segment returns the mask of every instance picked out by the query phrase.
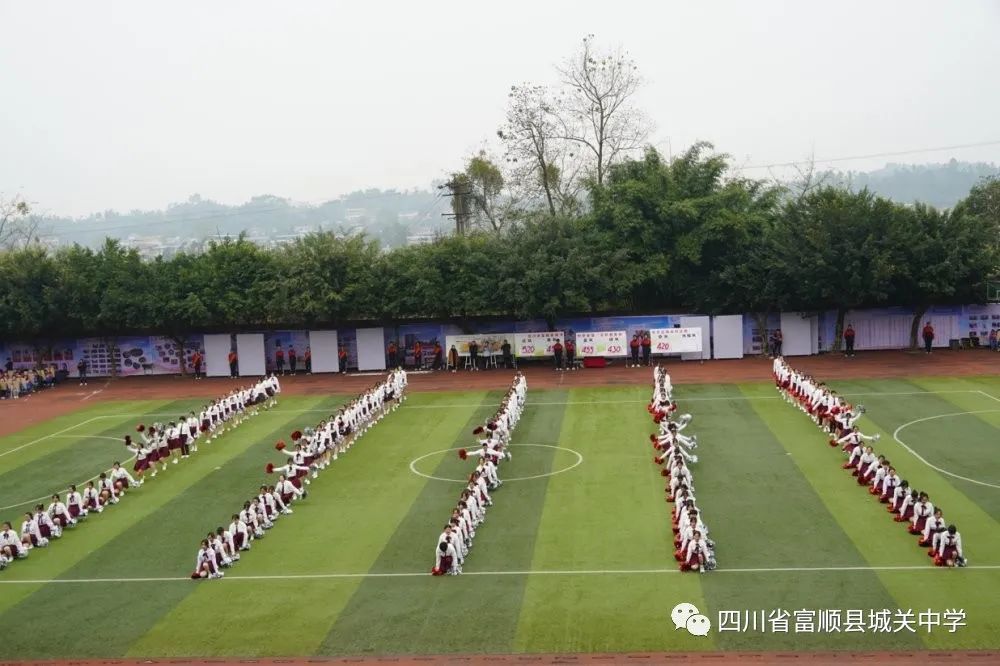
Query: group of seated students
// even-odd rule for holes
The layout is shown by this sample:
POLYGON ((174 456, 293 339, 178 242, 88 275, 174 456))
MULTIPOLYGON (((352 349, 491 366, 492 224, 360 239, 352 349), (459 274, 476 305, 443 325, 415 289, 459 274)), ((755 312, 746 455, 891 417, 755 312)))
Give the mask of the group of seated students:
POLYGON ((306 486, 334 461, 347 451, 357 440, 390 411, 394 411, 405 398, 404 393, 407 383, 406 373, 400 369, 389 374, 387 379, 372 387, 314 427, 291 433, 292 450, 282 441, 276 442, 275 449, 287 457, 286 464, 279 466, 269 463, 265 467, 266 474, 278 474, 278 483, 261 485, 253 496, 246 500, 239 511, 232 514, 228 528, 220 526, 201 540, 194 571, 190 574, 193 580, 223 578, 225 569, 240 560, 240 551, 250 550, 253 540, 262 538, 280 516, 292 514, 292 503, 307 496, 306 486))
POLYGON ((812 376, 793 370, 783 358, 777 357, 773 364, 774 378, 778 389, 788 401, 810 416, 815 424, 830 435, 829 443, 831 447, 841 447, 848 459, 841 467, 851 471, 858 484, 867 488, 871 494, 887 505, 887 511, 895 516, 894 521, 907 524, 910 534, 917 536, 919 546, 927 548, 927 552, 937 566, 964 567, 968 563, 963 552, 961 536, 954 524, 948 525, 945 521, 942 510, 931 503, 928 493, 911 488, 909 482, 901 477, 892 463, 883 455, 877 455, 869 442, 878 441, 879 435, 864 435, 856 424, 864 413, 863 406, 854 407, 842 397, 812 376))
POLYGON ((697 435, 687 436, 681 433, 692 420, 691 414, 684 414, 674 419, 678 404, 672 398, 672 386, 669 374, 659 365, 654 368, 654 391, 648 409, 658 427, 658 433, 649 435, 653 448, 659 452, 652 458, 655 465, 662 466, 661 475, 667 478, 666 500, 674 504, 671 522, 674 539, 674 556, 682 571, 696 571, 702 573, 716 568, 715 545, 708 535, 708 529, 695 500, 693 478, 689 465, 697 463, 699 459, 691 451, 697 447, 697 435))
POLYGON ((14 369, 12 363, 8 362, 6 368, 0 375, 0 399, 18 399, 31 393, 42 389, 51 387, 57 382, 57 374, 55 366, 50 366, 26 369, 14 369))
POLYGON ((511 435, 521 416, 526 397, 527 384, 523 374, 517 373, 497 412, 482 426, 477 427, 473 432, 477 439, 477 447, 471 450, 459 449, 459 457, 464 460, 472 457, 477 459, 476 468, 470 475, 457 503, 438 538, 435 553, 435 562, 430 574, 437 576, 461 574, 464 561, 472 547, 477 528, 484 522, 487 508, 493 504, 491 492, 496 490, 503 484, 498 475, 498 467, 505 460, 510 460, 512 456, 509 450, 511 435))
POLYGON ((89 515, 102 513, 107 508, 118 504, 130 488, 137 488, 140 484, 116 460, 111 470, 100 473, 98 478, 87 481, 81 495, 75 484, 70 486, 64 500, 60 493, 53 494, 47 509, 44 504, 37 504, 33 511, 25 512, 19 535, 14 531, 10 522, 4 522, 0 531, 0 571, 15 560, 27 558, 32 549, 47 547, 52 540, 60 538, 64 530, 76 526, 89 515))
POLYGON ((277 377, 271 375, 252 386, 238 389, 205 405, 198 415, 192 411, 176 420, 165 423, 155 423, 148 427, 143 424, 137 426, 137 440, 128 435, 124 437, 125 446, 135 454, 134 470, 141 486, 147 471, 151 471, 150 478, 155 477, 158 472, 166 471, 170 463, 176 464, 198 450, 199 439, 209 442, 238 427, 247 417, 257 415, 262 407, 266 410, 276 405, 281 388, 277 377))
POLYGON ((234 428, 248 415, 256 414, 259 407, 267 408, 274 405, 280 388, 277 378, 269 377, 249 388, 240 389, 212 402, 202 410, 200 418, 193 412, 167 424, 140 425, 136 428, 140 442, 127 435, 123 438, 126 448, 135 454, 134 477, 116 460, 112 469, 85 483, 82 494, 71 484, 64 503, 60 494, 54 494, 47 510, 39 504, 33 512, 25 513, 19 536, 6 522, 0 536, 0 568, 4 568, 9 562, 26 557, 32 548, 48 546, 50 540, 61 537, 64 529, 73 527, 90 514, 101 513, 108 507, 117 504, 128 489, 143 486, 146 469, 152 469, 152 476, 157 476, 156 462, 161 464, 161 471, 166 469, 169 462, 175 463, 197 451, 198 440, 203 436, 209 441, 234 428))

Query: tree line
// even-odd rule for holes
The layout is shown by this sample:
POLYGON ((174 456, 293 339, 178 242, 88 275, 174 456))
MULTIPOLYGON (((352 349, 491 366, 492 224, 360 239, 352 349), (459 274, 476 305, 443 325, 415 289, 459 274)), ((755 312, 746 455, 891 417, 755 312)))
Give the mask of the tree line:
POLYGON ((566 315, 684 311, 708 314, 835 310, 839 313, 838 334, 847 309, 896 305, 916 308, 914 327, 929 305, 983 302, 1000 260, 1000 180, 983 181, 952 209, 902 205, 868 192, 805 183, 798 191, 751 179, 728 177, 728 158, 702 143, 671 161, 649 148, 642 157, 608 165, 601 184, 589 179, 585 212, 541 215, 498 232, 479 231, 443 237, 432 243, 384 251, 370 238, 318 232, 278 249, 264 249, 242 238, 211 243, 206 251, 145 260, 112 238, 95 250, 77 245, 51 252, 35 245, 0 252, 0 336, 7 341, 53 341, 61 338, 155 332, 180 339, 188 333, 278 327, 316 327, 363 321, 394 322, 417 319, 471 319, 495 316, 552 320, 566 315))

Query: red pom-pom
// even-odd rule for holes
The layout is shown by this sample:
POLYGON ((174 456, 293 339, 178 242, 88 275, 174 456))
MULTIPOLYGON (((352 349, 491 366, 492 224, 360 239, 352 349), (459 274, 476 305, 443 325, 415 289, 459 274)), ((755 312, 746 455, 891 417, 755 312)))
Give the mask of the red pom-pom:
POLYGON ((276 450, 280 451, 285 449, 286 445, 284 441, 278 441, 275 446, 276 450))
POLYGON ((653 460, 654 464, 659 464, 660 461, 659 460, 658 456, 653 456, 653 460))
POLYGON ((127 435, 126 435, 124 439, 125 441, 125 445, 127 446, 131 445, 132 441, 131 436, 127 435))
POLYGON ((302 435, 301 431, 297 430, 292 433, 291 434, 291 438, 293 441, 297 441, 301 439, 302 435))
POLYGON ((458 453, 459 457, 463 460, 467 459, 468 455, 467 451, 463 448, 464 449, 459 449, 458 453))
POLYGON ((145 427, 144 424, 138 424, 136 428, 136 431, 141 433, 145 431, 145 427))
POLYGON ((271 475, 274 471, 274 466, 272 463, 268 463, 265 468, 266 473, 271 475))
POLYGON ((496 423, 491 422, 491 423, 488 424, 487 427, 490 431, 496 430, 497 426, 496 423))
POLYGON ((208 431, 209 429, 209 427, 205 425, 201 425, 203 426, 200 426, 200 431, 203 433, 208 431))
POLYGON ((485 431, 484 427, 480 426, 473 430, 473 434, 477 435, 482 433, 485 431))
POLYGON ((651 433, 649 436, 650 441, 655 443, 657 440, 656 435, 651 433))
POLYGON ((670 474, 668 472, 666 469, 662 469, 661 472, 661 476, 666 477, 670 474))

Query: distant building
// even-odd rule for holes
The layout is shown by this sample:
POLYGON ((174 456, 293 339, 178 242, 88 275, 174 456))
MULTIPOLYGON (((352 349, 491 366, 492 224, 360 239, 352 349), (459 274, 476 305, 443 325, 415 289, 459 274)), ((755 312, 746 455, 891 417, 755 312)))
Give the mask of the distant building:
POLYGON ((435 239, 435 234, 418 234, 406 236, 406 244, 409 246, 416 245, 420 245, 432 243, 435 239))

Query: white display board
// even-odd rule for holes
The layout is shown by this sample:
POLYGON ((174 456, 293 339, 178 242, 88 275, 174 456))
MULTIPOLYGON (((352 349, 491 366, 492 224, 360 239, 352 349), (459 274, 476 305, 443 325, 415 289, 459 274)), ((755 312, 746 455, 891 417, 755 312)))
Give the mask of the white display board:
POLYGON ((358 367, 359 371, 386 370, 386 356, 384 348, 385 341, 383 328, 359 328, 356 332, 358 367))
POLYGON ((229 376, 230 372, 228 361, 228 355, 231 350, 231 336, 228 334, 208 334, 204 336, 204 368, 206 376, 214 377, 223 376, 229 376))
POLYGON ((337 331, 309 331, 309 339, 313 373, 334 373, 339 372, 338 341, 337 331))
POLYGON ((702 351, 702 333, 701 328, 685 328, 650 329, 650 334, 653 354, 666 355, 702 351))
POLYGON ((549 357, 553 356, 552 346, 557 342, 564 345, 564 332, 546 332, 516 333, 514 337, 514 354, 520 358, 541 357, 549 357))
POLYGON ((479 354, 484 357, 488 353, 500 355, 502 345, 505 340, 511 345, 513 354, 515 333, 484 333, 482 334, 446 335, 444 353, 448 353, 453 345, 455 346, 460 357, 469 356, 469 342, 476 341, 479 345, 479 354))
POLYGON ((714 317, 712 323, 713 359, 738 359, 744 357, 743 338, 743 330, 744 324, 743 315, 725 315, 714 317))
POLYGON ((711 358, 711 345, 707 342, 711 340, 711 321, 709 316, 687 316, 680 319, 682 329, 698 329, 701 333, 700 337, 702 342, 701 349, 694 351, 681 353, 681 360, 703 360, 711 358))
POLYGON ((629 340, 627 331, 597 331, 595 332, 577 332, 576 337, 576 355, 580 357, 627 357, 629 348, 629 340))
POLYGON ((791 356, 811 355, 815 346, 814 337, 814 332, 818 331, 817 316, 804 316, 798 312, 782 312, 780 319, 780 327, 782 334, 782 356, 791 356))
POLYGON ((260 377, 266 375, 266 361, 263 334, 237 334, 237 344, 238 364, 240 376, 253 376, 260 377))

